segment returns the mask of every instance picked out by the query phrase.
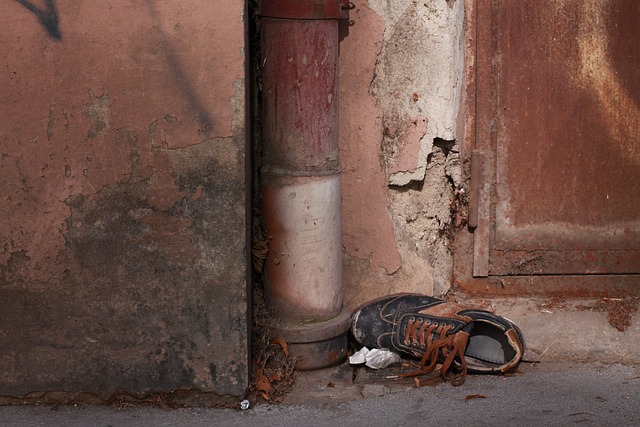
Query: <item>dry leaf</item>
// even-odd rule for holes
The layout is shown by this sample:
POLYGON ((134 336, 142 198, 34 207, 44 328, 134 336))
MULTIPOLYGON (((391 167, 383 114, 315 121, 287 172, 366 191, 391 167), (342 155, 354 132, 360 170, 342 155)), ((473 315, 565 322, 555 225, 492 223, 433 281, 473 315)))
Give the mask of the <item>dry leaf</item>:
MULTIPOLYGON (((255 385, 255 389, 258 391, 262 392, 264 398, 264 395, 269 393, 271 388, 271 384, 267 377, 266 377, 262 371, 258 371, 256 376, 255 385)), ((264 399, 267 400, 269 399, 264 399)))
POLYGON ((289 356, 288 346, 286 342, 282 339, 281 338, 277 338, 272 341, 272 344, 277 344, 281 346, 283 350, 284 355, 287 357, 289 356))
POLYGON ((471 400, 474 399, 482 399, 486 398, 486 395, 480 394, 471 394, 473 395, 468 395, 465 397, 465 401, 471 400))
POLYGON ((279 382, 282 381, 283 377, 283 374, 281 370, 277 370, 276 372, 269 377, 269 381, 271 382, 275 381, 274 380, 279 382))

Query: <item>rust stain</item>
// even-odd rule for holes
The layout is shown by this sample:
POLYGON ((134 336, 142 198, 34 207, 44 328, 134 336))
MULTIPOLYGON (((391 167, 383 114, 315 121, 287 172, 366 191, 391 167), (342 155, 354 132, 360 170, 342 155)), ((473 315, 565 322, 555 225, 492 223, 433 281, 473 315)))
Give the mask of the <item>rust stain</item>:
POLYGON ((541 297, 548 298, 552 301, 559 301, 559 299, 591 298, 619 298, 634 297, 637 293, 637 276, 633 275, 598 276, 599 275, 587 276, 574 275, 570 276, 556 275, 547 275, 545 276, 501 276, 485 278, 474 278, 461 280, 457 277, 455 283, 458 290, 468 296, 476 296, 485 298, 492 297, 541 297))
MULTIPOLYGON (((490 268, 481 273, 495 275, 599 275, 601 280, 619 281, 619 277, 605 275, 637 273, 638 259, 638 179, 640 124, 638 80, 632 70, 637 62, 637 21, 640 11, 637 2, 588 0, 584 2, 544 2, 525 8, 506 2, 495 2, 479 8, 479 58, 488 58, 478 64, 478 133, 474 141, 495 156, 495 169, 490 171, 491 194, 486 198, 491 204, 491 226, 479 229, 491 230, 491 246, 479 238, 489 234, 475 234, 475 260, 489 260, 490 268), (485 247, 491 247, 490 258, 480 257, 485 247)), ((553 279, 556 284, 575 279, 553 279)), ((515 283, 509 277, 503 283, 515 283)))
POLYGON ((620 332, 624 332, 631 324, 633 316, 637 313, 640 299, 637 297, 628 297, 624 298, 602 298, 594 304, 589 306, 585 305, 582 305, 577 308, 581 310, 596 311, 606 313, 609 323, 620 332))

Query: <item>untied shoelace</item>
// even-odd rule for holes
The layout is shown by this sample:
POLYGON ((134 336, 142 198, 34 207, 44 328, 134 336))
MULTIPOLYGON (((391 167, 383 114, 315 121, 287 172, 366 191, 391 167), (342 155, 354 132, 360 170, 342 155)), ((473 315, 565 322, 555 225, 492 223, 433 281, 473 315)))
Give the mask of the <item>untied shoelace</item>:
POLYGON ((443 360, 440 370, 440 375, 444 378, 449 380, 452 385, 457 386, 464 383, 467 372, 466 361, 464 355, 469 335, 464 330, 453 334, 449 333, 453 326, 442 323, 431 322, 420 318, 411 317, 407 324, 404 340, 405 345, 418 344, 422 346, 426 346, 426 350, 420 362, 419 370, 398 375, 393 378, 400 378, 413 377, 429 373, 435 370, 439 359, 443 360))

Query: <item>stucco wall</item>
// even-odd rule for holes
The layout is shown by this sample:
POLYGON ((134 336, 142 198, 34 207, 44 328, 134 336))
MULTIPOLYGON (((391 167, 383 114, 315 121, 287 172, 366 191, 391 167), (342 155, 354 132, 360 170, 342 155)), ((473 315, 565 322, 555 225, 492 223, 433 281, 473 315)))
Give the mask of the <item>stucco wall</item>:
POLYGON ((45 390, 93 392, 106 397, 117 391, 141 396, 150 391, 192 389, 239 396, 248 387, 245 248, 245 164, 244 1, 183 1, 65 0, 38 2, 11 0, 4 2, 0 41, 0 189, 0 395, 16 395, 45 390))
POLYGON ((395 292, 417 292, 439 295, 446 293, 451 286, 452 264, 451 242, 452 230, 459 219, 452 213, 465 211, 459 208, 465 199, 461 176, 462 170, 457 140, 461 131, 458 126, 464 67, 463 40, 464 2, 460 0, 431 0, 418 2, 411 0, 356 0, 351 15, 352 24, 349 35, 341 44, 340 71, 340 136, 343 185, 344 275, 346 304, 352 307, 369 299, 395 292))

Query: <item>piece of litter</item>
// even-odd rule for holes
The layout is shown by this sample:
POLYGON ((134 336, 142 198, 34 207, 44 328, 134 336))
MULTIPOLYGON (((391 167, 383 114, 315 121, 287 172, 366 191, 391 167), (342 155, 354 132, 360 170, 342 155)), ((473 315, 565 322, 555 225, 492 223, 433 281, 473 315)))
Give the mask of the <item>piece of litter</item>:
POLYGON ((399 355, 387 349, 373 349, 368 352, 366 356, 366 360, 365 365, 373 369, 381 369, 401 361, 401 359, 399 355))
POLYGON ((240 402, 240 408, 241 410, 245 410, 249 409, 250 406, 250 402, 246 399, 245 399, 240 402))
POLYGON ((370 350, 366 347, 362 347, 360 350, 349 357, 349 363, 353 365, 364 364, 368 367, 374 369, 380 369, 388 367, 392 364, 400 362, 401 358, 398 354, 386 349, 372 349, 370 350))
POLYGON ((362 347, 359 351, 355 353, 351 356, 349 356, 349 363, 353 365, 364 364, 366 361, 366 356, 368 352, 369 354, 369 349, 366 347, 362 347))

